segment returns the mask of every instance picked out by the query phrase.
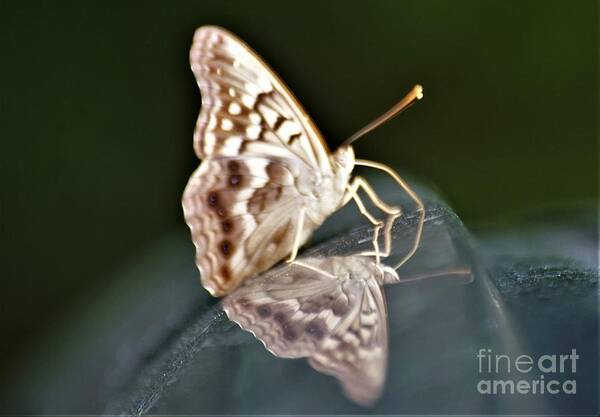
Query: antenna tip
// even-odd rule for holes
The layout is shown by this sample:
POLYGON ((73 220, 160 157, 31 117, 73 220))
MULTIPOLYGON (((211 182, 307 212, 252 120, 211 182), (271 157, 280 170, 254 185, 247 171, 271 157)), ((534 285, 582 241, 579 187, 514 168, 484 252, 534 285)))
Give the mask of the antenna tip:
POLYGON ((416 99, 419 100, 423 98, 423 88, 420 84, 416 84, 413 89, 416 99))

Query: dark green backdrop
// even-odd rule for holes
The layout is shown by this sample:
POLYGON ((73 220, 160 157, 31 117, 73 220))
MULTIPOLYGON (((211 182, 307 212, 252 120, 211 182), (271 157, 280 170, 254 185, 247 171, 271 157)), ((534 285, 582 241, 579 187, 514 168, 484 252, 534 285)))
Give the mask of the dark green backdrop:
POLYGON ((179 199, 188 176, 196 164, 190 140, 201 100, 186 59, 193 31, 202 24, 219 24, 237 33, 259 52, 284 78, 317 122, 332 148, 396 101, 417 81, 425 86, 425 99, 401 117, 355 144, 358 155, 387 162, 440 188, 467 224, 495 218, 517 210, 597 198, 597 1, 304 1, 101 2, 2 2, 0 9, 1 54, 0 133, 2 139, 1 200, 2 264, 1 357, 15 365, 69 311, 76 311, 80 297, 109 286, 111 273, 174 228, 184 228, 179 199))

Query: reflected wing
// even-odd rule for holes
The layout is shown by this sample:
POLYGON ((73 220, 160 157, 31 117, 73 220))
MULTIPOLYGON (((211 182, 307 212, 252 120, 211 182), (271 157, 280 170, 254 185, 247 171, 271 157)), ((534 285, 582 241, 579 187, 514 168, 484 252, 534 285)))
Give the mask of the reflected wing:
POLYGON ((334 376, 340 380, 348 397, 360 404, 369 405, 375 402, 381 395, 384 385, 387 365, 388 349, 387 311, 383 293, 376 280, 372 279, 368 283, 362 295, 360 306, 348 322, 347 326, 340 326, 321 344, 321 348, 309 359, 309 363, 318 371, 334 376))
POLYGON ((387 313, 383 294, 375 276, 366 275, 364 265, 368 258, 362 257, 339 257, 335 258, 311 258, 302 261, 304 265, 292 264, 252 279, 223 300, 223 306, 229 318, 261 340, 267 349, 277 356, 287 358, 308 357, 311 365, 317 370, 337 378, 342 384, 347 395, 353 400, 361 404, 370 404, 380 396, 384 384, 387 359, 387 313))
POLYGON ((310 356, 315 352, 319 345, 342 321, 353 307, 358 296, 359 288, 350 286, 343 287, 338 280, 325 273, 320 273, 293 263, 249 280, 235 292, 224 298, 223 306, 230 319, 236 322, 244 329, 250 331, 265 344, 268 350, 279 357, 294 358, 310 356))

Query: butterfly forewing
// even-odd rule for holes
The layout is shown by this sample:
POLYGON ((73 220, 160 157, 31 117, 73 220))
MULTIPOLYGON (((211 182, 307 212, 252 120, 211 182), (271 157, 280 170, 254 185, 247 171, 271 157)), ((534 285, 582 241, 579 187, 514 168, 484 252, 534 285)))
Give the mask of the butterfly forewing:
POLYGON ((194 136, 194 145, 197 155, 202 159, 219 155, 257 154, 287 157, 303 161, 310 168, 326 172, 331 169, 327 148, 319 132, 299 103, 275 73, 243 41, 224 29, 209 26, 200 28, 196 31, 190 54, 191 67, 202 93, 202 107, 194 136))
POLYGON ((267 269, 291 252, 298 228, 302 244, 342 199, 343 191, 329 190, 327 210, 319 210, 319 202, 309 202, 318 208, 306 216, 302 224, 299 224, 299 209, 307 206, 308 200, 316 198, 305 191, 317 187, 323 177, 331 177, 332 169, 329 153, 316 127, 287 88, 259 57, 235 35, 216 27, 203 27, 197 30, 190 53, 191 65, 201 91, 202 107, 194 134, 194 150, 203 161, 199 169, 192 175, 182 198, 185 218, 191 230, 203 284, 216 297, 229 293, 248 277, 267 269))
POLYGON ((252 279, 223 300, 223 306, 230 319, 238 323, 242 328, 251 332, 276 356, 288 358, 307 357, 314 368, 339 379, 349 397, 360 404, 370 404, 379 397, 384 384, 387 359, 387 313, 382 291, 379 285, 381 271, 371 259, 358 256, 349 257, 309 258, 301 261, 310 267, 293 264, 275 270, 252 279))

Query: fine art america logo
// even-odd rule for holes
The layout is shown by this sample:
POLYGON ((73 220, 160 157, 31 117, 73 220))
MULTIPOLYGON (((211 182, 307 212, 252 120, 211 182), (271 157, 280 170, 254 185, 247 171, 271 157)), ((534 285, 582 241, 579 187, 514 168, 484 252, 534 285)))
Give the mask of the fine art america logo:
POLYGON ((478 371, 481 378, 477 384, 477 389, 480 394, 533 394, 537 395, 576 394, 576 384, 575 375, 579 356, 574 348, 570 354, 546 354, 535 357, 528 355, 521 355, 514 357, 504 354, 497 354, 490 349, 484 348, 477 352, 478 371))

